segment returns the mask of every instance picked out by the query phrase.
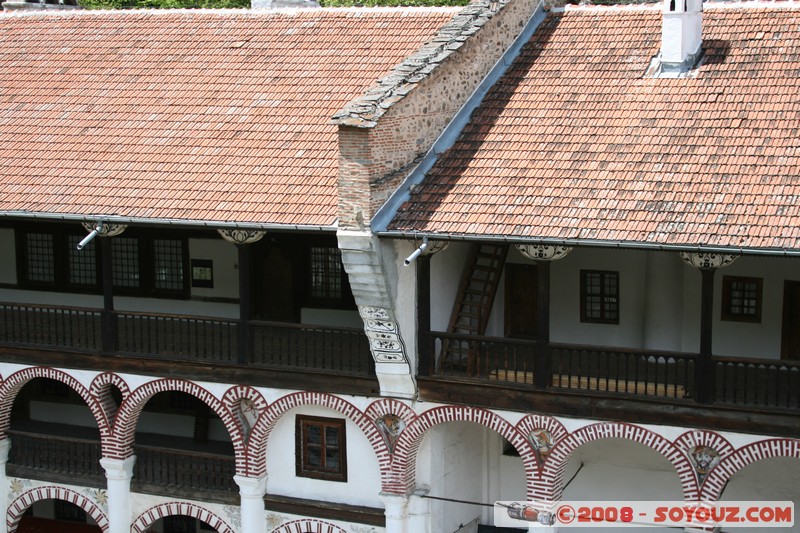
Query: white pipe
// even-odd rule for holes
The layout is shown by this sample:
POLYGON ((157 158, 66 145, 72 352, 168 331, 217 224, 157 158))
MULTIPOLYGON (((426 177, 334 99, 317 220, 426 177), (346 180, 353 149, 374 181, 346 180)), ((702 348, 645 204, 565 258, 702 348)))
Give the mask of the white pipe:
POLYGON ((100 231, 102 231, 103 225, 102 221, 97 223, 97 224, 94 230, 93 230, 83 239, 77 244, 77 250, 80 251, 95 238, 100 231))
POLYGON ((423 253, 428 246, 428 238, 423 236, 423 241, 419 248, 416 250, 404 260, 404 265, 409 266, 413 261, 417 259, 417 257, 423 253))

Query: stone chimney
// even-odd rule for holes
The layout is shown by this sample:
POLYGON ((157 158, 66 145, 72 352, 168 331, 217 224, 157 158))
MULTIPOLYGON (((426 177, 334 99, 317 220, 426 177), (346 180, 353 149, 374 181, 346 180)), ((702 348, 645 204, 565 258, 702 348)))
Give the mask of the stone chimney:
POLYGON ((662 27, 662 37, 661 60, 662 72, 683 72, 691 69, 700 57, 702 40, 702 0, 664 0, 662 27))

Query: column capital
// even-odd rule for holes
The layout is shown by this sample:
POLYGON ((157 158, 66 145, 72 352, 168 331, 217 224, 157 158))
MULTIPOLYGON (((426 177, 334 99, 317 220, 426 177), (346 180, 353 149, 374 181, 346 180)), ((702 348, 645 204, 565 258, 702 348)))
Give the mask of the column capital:
POLYGON ((721 268, 725 267, 733 263, 739 256, 734 254, 711 253, 697 252, 680 252, 681 259, 687 264, 697 269, 705 270, 721 268))
POLYGON ((554 261, 562 259, 572 251, 573 247, 539 244, 515 244, 516 249, 525 257, 533 261, 554 261))
POLYGON ((409 497, 405 495, 381 492, 379 495, 380 500, 385 504, 385 514, 387 518, 403 520, 403 519, 407 518, 408 510, 409 497))
POLYGON ((120 480, 122 481, 131 479, 133 474, 133 468, 137 457, 133 455, 125 459, 107 458, 100 458, 100 463, 105 471, 107 480, 120 480))
POLYGON ((228 242, 239 245, 250 244, 257 242, 263 238, 266 234, 266 231, 249 229, 232 228, 234 229, 219 229, 217 230, 221 237, 228 242))
POLYGON ((235 483, 239 486, 241 498, 263 498, 266 493, 266 488, 268 476, 259 477, 257 478, 239 475, 238 474, 234 476, 235 483))

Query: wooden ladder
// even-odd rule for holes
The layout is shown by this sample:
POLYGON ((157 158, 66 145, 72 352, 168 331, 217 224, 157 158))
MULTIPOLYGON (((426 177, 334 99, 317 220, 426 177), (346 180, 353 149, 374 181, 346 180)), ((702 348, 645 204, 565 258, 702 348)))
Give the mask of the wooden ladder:
MULTIPOLYGON (((507 255, 508 244, 478 244, 473 246, 469 261, 464 271, 454 305, 447 333, 474 336, 481 336, 485 334, 507 255)), ((443 344, 440 364, 442 368, 453 370, 467 370, 469 375, 475 375, 474 363, 475 355, 473 350, 469 348, 468 343, 454 340, 443 344)))

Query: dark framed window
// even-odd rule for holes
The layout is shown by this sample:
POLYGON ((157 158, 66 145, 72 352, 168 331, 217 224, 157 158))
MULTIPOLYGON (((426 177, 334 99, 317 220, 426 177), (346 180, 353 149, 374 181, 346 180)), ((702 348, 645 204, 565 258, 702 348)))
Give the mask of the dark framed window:
POLYGON ((762 278, 723 276, 722 285, 722 303, 721 316, 722 320, 734 321, 761 322, 762 294, 762 278))
MULTIPOLYGON (((101 292, 101 262, 97 244, 93 243, 78 251, 77 244, 87 235, 79 228, 43 225, 30 230, 17 229, 18 255, 18 269, 21 285, 27 288, 90 292, 101 292)), ((160 233, 146 232, 127 232, 121 236, 111 238, 112 278, 115 291, 120 294, 187 297, 189 292, 188 279, 188 246, 185 238, 164 236, 160 233)))
POLYGON ((619 324, 619 272, 613 271, 580 270, 581 322, 619 324))
POLYGON ((310 293, 312 300, 340 300, 342 296, 342 288, 343 284, 342 275, 343 271, 340 250, 336 247, 311 246, 310 251, 310 263, 309 267, 311 276, 310 293))
POLYGON ((343 482, 347 482, 346 449, 345 420, 329 418, 296 415, 296 475, 300 477, 306 477, 343 482))

